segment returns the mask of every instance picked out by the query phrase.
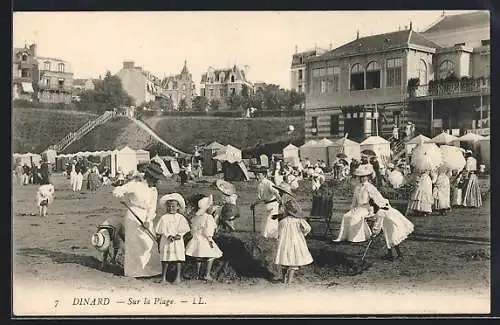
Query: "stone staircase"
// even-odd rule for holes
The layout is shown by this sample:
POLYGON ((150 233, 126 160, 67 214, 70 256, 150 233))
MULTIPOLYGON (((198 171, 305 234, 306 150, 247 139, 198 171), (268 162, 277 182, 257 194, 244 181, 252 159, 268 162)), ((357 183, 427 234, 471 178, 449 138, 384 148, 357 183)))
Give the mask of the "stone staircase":
POLYGON ((96 127, 105 123, 115 116, 115 113, 112 111, 107 111, 95 119, 89 121, 77 130, 68 134, 56 144, 49 147, 47 150, 51 149, 57 152, 61 152, 74 142, 80 139, 84 136, 90 132, 96 127))

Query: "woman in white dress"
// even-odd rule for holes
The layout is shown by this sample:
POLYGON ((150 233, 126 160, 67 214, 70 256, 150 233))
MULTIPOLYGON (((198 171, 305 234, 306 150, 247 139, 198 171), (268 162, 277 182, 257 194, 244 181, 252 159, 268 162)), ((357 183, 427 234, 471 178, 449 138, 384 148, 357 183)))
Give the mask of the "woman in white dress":
POLYGON ((76 165, 76 161, 73 161, 71 165, 70 180, 70 184, 73 191, 74 192, 78 191, 77 190, 77 181, 76 183, 77 178, 76 165))
POLYGON ((422 215, 427 215, 432 213, 432 205, 434 202, 433 198, 432 189, 433 185, 432 180, 428 171, 423 171, 416 183, 416 187, 412 193, 411 192, 410 199, 408 205, 407 211, 411 212, 415 212, 422 215))
POLYGON ((369 199, 372 198, 381 197, 381 195, 375 186, 370 183, 369 179, 373 173, 373 167, 369 164, 365 164, 360 166, 354 171, 353 175, 359 177, 359 184, 357 184, 354 190, 353 198, 351 208, 342 218, 339 234, 335 242, 347 241, 352 242, 363 242, 369 239, 372 234, 371 230, 366 221, 367 218, 373 215, 373 209, 369 204, 369 199))
POLYGON ((279 220, 279 227, 278 244, 275 257, 275 264, 279 265, 282 269, 283 282, 287 284, 292 283, 295 271, 301 266, 307 265, 312 263, 313 259, 307 246, 305 236, 311 231, 311 227, 303 217, 300 207, 296 201, 288 195, 282 205, 283 210, 283 214, 274 216, 279 220))
POLYGON ((176 268, 177 274, 174 283, 181 283, 181 266, 185 259, 185 254, 184 235, 190 231, 190 228, 187 219, 180 213, 184 213, 185 209, 185 202, 182 196, 178 193, 166 194, 160 198, 160 205, 166 207, 167 213, 161 216, 154 230, 159 238, 160 256, 162 264, 162 282, 167 283, 167 271, 169 263, 176 263, 176 268))
POLYGON ((263 225, 262 233, 263 237, 267 238, 276 239, 278 235, 278 222, 272 219, 273 216, 279 213, 279 193, 277 189, 273 187, 274 183, 266 177, 267 173, 267 169, 264 167, 260 167, 254 171, 259 182, 258 186, 257 191, 258 200, 252 204, 250 208, 254 210, 256 205, 261 202, 265 204, 265 207, 267 214, 265 221, 263 225))
POLYGON ((161 271, 160 255, 158 249, 158 244, 141 225, 137 218, 141 220, 146 228, 154 235, 154 220, 156 216, 156 211, 158 195, 156 187, 159 180, 165 179, 161 167, 152 161, 144 170, 144 180, 134 180, 127 183, 114 189, 113 194, 117 197, 123 199, 130 209, 126 213, 124 220, 125 230, 125 245, 124 274, 128 277, 147 277, 159 275, 161 271))
POLYGON ((433 191, 434 205, 435 209, 442 215, 446 215, 446 211, 450 209, 450 201, 451 197, 450 190, 451 192, 450 185, 450 179, 448 175, 448 168, 441 166, 438 171, 439 173, 435 182, 433 191))
POLYGON ((206 262, 206 272, 203 279, 210 282, 212 279, 210 272, 215 259, 222 257, 222 252, 214 241, 213 238, 217 226, 213 216, 206 211, 213 205, 213 196, 208 197, 203 197, 198 203, 198 210, 195 215, 191 220, 191 231, 192 238, 188 243, 186 249, 186 255, 193 257, 197 259, 197 274, 200 279, 201 275, 201 270, 202 262, 206 262))

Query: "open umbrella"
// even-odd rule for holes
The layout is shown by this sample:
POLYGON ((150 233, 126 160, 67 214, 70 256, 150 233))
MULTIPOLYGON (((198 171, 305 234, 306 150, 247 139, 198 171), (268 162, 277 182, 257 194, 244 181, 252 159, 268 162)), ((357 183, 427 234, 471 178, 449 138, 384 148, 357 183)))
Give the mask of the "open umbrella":
POLYGON ((462 170, 466 164, 466 161, 460 148, 453 146, 445 145, 441 145, 440 150, 442 154, 443 162, 443 166, 444 166, 452 170, 462 170))
POLYGON ((364 149, 366 150, 361 151, 361 154, 368 156, 376 157, 377 156, 375 152, 373 150, 369 149, 364 149))
POLYGON ((411 159, 411 164, 419 171, 430 171, 435 170, 441 165, 443 161, 441 152, 438 146, 432 143, 423 143, 418 145, 413 149, 411 159))

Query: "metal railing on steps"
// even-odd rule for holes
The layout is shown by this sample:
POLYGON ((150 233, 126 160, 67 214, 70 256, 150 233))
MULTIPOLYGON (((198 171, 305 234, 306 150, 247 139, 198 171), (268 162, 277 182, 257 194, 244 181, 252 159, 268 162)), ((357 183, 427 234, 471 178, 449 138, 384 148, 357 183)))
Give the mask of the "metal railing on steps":
POLYGON ((68 134, 56 144, 49 147, 48 149, 52 149, 58 152, 61 152, 74 142, 80 139, 91 131, 96 127, 105 123, 114 116, 114 111, 106 111, 97 118, 86 123, 76 131, 68 133, 68 134))

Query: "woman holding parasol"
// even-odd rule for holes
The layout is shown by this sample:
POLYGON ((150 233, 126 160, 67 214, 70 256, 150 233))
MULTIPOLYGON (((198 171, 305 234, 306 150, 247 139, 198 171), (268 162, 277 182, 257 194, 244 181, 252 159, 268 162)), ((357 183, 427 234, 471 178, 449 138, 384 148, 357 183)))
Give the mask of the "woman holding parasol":
POLYGON ((162 272, 158 247, 154 233, 154 227, 153 223, 156 216, 156 212, 158 193, 156 186, 159 180, 165 179, 161 166, 154 162, 150 162, 144 169, 144 180, 133 180, 121 186, 115 188, 113 192, 114 196, 123 199, 123 203, 127 205, 128 210, 124 218, 125 239, 124 275, 130 277, 147 277, 159 275, 162 272))
POLYGON ((416 146, 412 153, 412 164, 416 172, 420 174, 420 175, 416 182, 416 186, 413 192, 411 193, 407 211, 416 213, 422 215, 427 215, 432 213, 433 197, 433 184, 430 173, 436 170, 442 163, 442 156, 438 146, 432 143, 423 143, 416 146))

